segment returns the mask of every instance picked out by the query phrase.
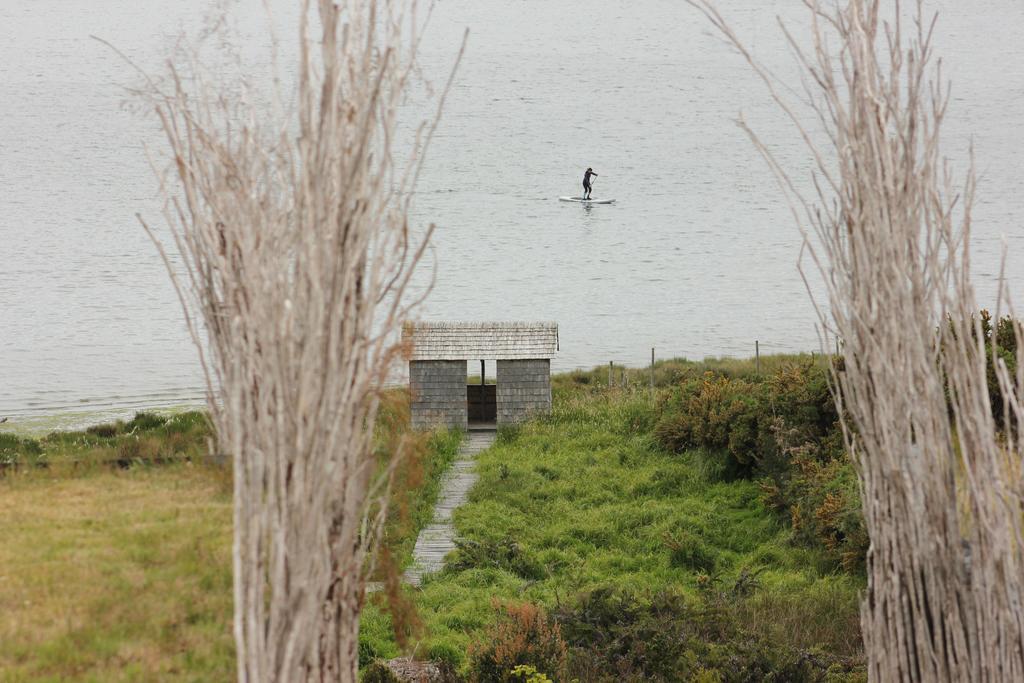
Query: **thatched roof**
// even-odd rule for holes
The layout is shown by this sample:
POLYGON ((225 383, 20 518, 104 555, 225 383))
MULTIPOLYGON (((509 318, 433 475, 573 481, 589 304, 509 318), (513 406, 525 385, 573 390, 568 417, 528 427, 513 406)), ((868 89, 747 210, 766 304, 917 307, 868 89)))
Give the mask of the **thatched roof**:
POLYGON ((403 330, 403 341, 409 345, 409 360, 502 360, 551 359, 558 349, 558 323, 549 322, 419 322, 406 324, 403 330))

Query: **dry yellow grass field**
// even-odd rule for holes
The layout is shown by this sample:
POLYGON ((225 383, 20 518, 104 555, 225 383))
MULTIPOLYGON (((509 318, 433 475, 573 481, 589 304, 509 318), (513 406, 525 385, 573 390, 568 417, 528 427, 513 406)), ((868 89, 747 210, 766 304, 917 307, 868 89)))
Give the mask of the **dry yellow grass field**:
POLYGON ((119 471, 100 469, 73 477, 48 475, 44 470, 0 477, 0 681, 128 681, 157 680, 208 681, 231 680, 234 668, 231 616, 230 536, 231 504, 222 473, 200 466, 185 464, 168 467, 142 467, 119 471))

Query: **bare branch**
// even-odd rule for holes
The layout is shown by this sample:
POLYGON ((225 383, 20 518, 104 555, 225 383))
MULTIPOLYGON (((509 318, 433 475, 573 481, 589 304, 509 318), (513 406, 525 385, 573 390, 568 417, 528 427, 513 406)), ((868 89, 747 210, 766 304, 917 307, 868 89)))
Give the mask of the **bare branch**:
MULTIPOLYGON (((199 349, 221 450, 231 455, 234 475, 234 623, 239 681, 356 681, 358 630, 366 567, 371 566, 402 446, 389 463, 377 463, 372 452, 381 387, 400 354, 400 325, 426 293, 409 300, 410 278, 428 251, 433 225, 415 234, 408 225, 409 201, 452 80, 441 91, 436 112, 423 123, 405 162, 397 166, 392 155, 398 112, 416 70, 416 51, 422 37, 414 0, 379 3, 357 0, 305 2, 298 29, 297 91, 293 103, 284 104, 276 75, 269 94, 258 90, 242 75, 226 87, 217 70, 205 68, 199 47, 179 49, 162 80, 147 76, 139 91, 162 125, 175 186, 166 182, 167 173, 154 163, 173 245, 181 257, 180 269, 141 217, 142 226, 155 242, 180 298, 189 330, 199 349)), ((204 37, 226 29, 218 20, 204 37)))
MULTIPOLYGON (((1024 681, 1024 493, 1020 390, 1024 376, 1020 365, 1014 375, 998 358, 995 364, 1009 435, 999 433, 989 395, 985 341, 970 275, 970 228, 975 186, 973 164, 961 192, 955 188, 939 147, 939 133, 950 98, 931 48, 936 18, 925 18, 921 0, 917 0, 912 32, 903 32, 898 2, 891 23, 879 26, 879 0, 851 0, 842 7, 823 9, 818 0, 804 0, 812 16, 811 47, 806 53, 799 46, 807 37, 785 33, 819 99, 812 100, 812 113, 825 124, 830 150, 818 149, 780 90, 707 0, 689 0, 737 47, 796 126, 816 162, 815 199, 807 199, 754 131, 744 128, 778 180, 804 238, 803 247, 824 283, 829 307, 816 303, 822 330, 834 329, 842 341, 843 365, 834 373, 834 393, 848 447, 858 472, 865 519, 871 540, 868 561, 868 590, 862 605, 862 624, 871 681, 1024 681), (829 35, 838 38, 838 52, 827 49, 829 35)), ((1022 339, 1020 325, 1013 323, 1018 345, 1022 339)))

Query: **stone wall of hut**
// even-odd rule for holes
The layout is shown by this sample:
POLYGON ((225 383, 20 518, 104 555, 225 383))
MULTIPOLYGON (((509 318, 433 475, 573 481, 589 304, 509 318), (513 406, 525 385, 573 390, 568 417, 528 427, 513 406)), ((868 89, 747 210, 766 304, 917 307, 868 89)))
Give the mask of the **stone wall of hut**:
POLYGON ((551 409, 550 359, 533 359, 531 360, 500 360, 496 362, 497 421, 498 425, 520 422, 534 415, 547 414, 551 409))

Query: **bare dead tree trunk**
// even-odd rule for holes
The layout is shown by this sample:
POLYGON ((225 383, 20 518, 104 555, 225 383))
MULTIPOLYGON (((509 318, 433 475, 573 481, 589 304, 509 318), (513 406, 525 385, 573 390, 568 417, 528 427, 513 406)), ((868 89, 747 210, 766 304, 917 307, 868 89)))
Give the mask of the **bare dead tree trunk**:
MULTIPOLYGON (((858 470, 864 514, 871 541, 868 559, 868 588, 861 610, 870 679, 877 681, 1024 681, 1024 517, 1022 513, 1021 442, 998 433, 987 393, 985 347, 969 270, 969 243, 974 180, 971 172, 961 193, 955 189, 938 143, 949 94, 931 60, 931 28, 919 1, 909 39, 900 22, 898 4, 892 23, 880 22, 878 0, 852 0, 843 8, 823 9, 816 0, 804 0, 812 15, 812 48, 803 49, 799 37, 786 34, 808 76, 806 88, 832 149, 819 149, 770 76, 746 50, 709 2, 692 1, 739 48, 798 128, 817 164, 815 199, 804 198, 761 140, 746 129, 779 179, 827 289, 830 310, 819 309, 823 326, 843 341, 843 366, 834 378, 848 446, 858 470)), ((998 367, 1008 413, 1020 417, 1022 405, 1015 391, 1022 381, 998 367)))
POLYGON ((298 30, 297 90, 289 106, 278 90, 268 94, 246 82, 224 85, 200 60, 198 48, 171 61, 166 78, 149 81, 142 93, 160 119, 170 150, 173 182, 160 173, 166 213, 184 276, 156 239, 178 291, 206 373, 208 400, 221 448, 232 456, 234 479, 234 624, 239 681, 356 681, 359 617, 364 597, 364 577, 372 558, 397 457, 383 464, 373 458, 373 432, 381 388, 399 355, 399 327, 418 303, 407 296, 411 274, 425 254, 433 227, 417 235, 408 224, 409 197, 437 119, 419 125, 407 163, 393 164, 398 109, 413 76, 419 27, 414 0, 318 0, 315 12, 305 0, 298 30))

